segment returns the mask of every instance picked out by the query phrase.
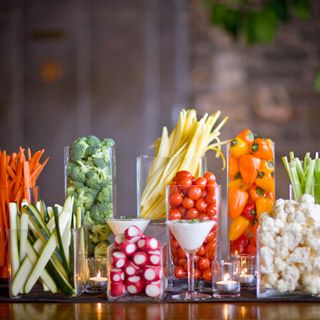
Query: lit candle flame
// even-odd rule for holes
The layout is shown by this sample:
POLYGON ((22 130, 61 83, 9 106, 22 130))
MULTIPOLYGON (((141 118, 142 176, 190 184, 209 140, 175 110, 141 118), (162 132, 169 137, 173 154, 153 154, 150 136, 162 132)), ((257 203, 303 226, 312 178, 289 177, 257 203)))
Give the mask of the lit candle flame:
POLYGON ((247 268, 245 268, 241 271, 241 275, 243 275, 247 274, 247 268))
POLYGON ((230 280, 230 277, 228 273, 227 272, 224 276, 224 281, 226 281, 230 280))
POLYGON ((101 278, 101 272, 99 271, 97 275, 97 278, 101 278))

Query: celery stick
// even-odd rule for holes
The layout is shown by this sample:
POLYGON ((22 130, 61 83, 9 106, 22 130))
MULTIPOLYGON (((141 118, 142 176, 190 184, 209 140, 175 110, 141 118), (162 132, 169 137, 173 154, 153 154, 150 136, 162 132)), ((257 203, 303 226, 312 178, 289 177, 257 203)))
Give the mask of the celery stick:
POLYGON ((294 152, 290 151, 292 152, 289 152, 289 157, 291 163, 292 159, 293 161, 295 157, 294 155, 294 152))
POLYGON ((315 202, 318 204, 320 204, 320 159, 316 159, 315 172, 314 171, 315 181, 315 202))
POLYGON ((308 169, 308 173, 306 182, 305 193, 313 195, 314 194, 312 186, 313 186, 314 177, 315 161, 316 160, 310 159, 308 169))
POLYGON ((298 201, 300 198, 302 194, 301 184, 300 183, 299 178, 296 167, 294 162, 290 162, 290 169, 292 177, 292 181, 291 181, 293 189, 294 195, 295 200, 298 201))
POLYGON ((303 178, 304 174, 301 162, 298 158, 295 158, 293 161, 295 162, 297 171, 299 177, 300 183, 301 185, 303 178))

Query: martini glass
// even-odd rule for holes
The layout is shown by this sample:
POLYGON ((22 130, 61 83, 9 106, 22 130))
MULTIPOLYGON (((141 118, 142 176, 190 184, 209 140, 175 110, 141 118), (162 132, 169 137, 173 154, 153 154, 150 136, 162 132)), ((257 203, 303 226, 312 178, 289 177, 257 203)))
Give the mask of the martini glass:
POLYGON ((201 293, 195 290, 194 272, 195 266, 195 255, 198 249, 201 247, 209 233, 217 222, 210 220, 201 221, 197 220, 168 220, 166 223, 171 233, 172 233, 179 244, 185 252, 187 257, 188 269, 188 288, 187 292, 183 292, 179 294, 172 296, 173 299, 186 301, 199 300, 207 299, 211 297, 209 294, 201 293))

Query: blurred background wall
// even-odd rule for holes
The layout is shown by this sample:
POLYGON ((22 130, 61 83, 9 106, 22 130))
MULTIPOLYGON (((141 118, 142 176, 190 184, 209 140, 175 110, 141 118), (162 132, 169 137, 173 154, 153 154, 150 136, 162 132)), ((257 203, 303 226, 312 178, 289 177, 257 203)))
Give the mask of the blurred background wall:
MULTIPOLYGON (((135 157, 142 153, 150 153, 149 146, 161 133, 162 126, 166 125, 171 129, 177 120, 178 111, 184 106, 194 106, 201 114, 219 109, 231 118, 223 130, 223 138, 229 138, 248 126, 263 135, 272 137, 276 141, 277 167, 277 191, 279 196, 287 196, 287 179, 280 160, 281 156, 293 150, 300 154, 319 150, 320 128, 320 95, 313 90, 313 82, 316 71, 320 68, 320 5, 318 0, 312 0, 311 18, 306 21, 294 21, 280 28, 280 32, 272 44, 248 47, 241 41, 235 42, 223 31, 209 25, 208 14, 200 0, 66 0, 42 0, 1 0, 0 6, 0 147, 15 151, 19 145, 29 146, 33 149, 45 148, 50 161, 39 181, 42 197, 51 203, 63 200, 63 146, 69 144, 78 136, 92 133, 100 137, 111 137, 116 140, 117 158, 118 207, 122 214, 136 212, 135 157)), ((210 155, 212 169, 216 171, 221 182, 226 177, 220 170, 220 164, 210 155)))

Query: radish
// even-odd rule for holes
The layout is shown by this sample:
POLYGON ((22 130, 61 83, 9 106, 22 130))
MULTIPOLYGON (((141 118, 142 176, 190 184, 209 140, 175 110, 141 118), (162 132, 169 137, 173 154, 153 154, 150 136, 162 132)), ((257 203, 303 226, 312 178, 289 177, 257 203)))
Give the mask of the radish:
POLYGON ((155 281, 160 279, 160 267, 158 266, 146 266, 143 271, 143 278, 147 281, 155 281))
POLYGON ((148 256, 147 255, 145 252, 141 251, 137 251, 133 256, 133 260, 136 265, 142 267, 146 265, 148 256))
POLYGON ((136 241, 140 240, 143 235, 143 234, 140 228, 134 225, 132 225, 126 229, 124 234, 126 239, 131 241, 134 242, 138 242, 136 241))
POLYGON ((155 250, 159 248, 159 244, 158 240, 152 237, 147 237, 140 239, 137 244, 139 249, 146 251, 155 250))
POLYGON ((145 287, 144 282, 141 277, 142 276, 131 276, 133 277, 128 277, 126 281, 126 290, 127 290, 129 294, 139 294, 143 291, 144 287, 145 287))
POLYGON ((123 234, 121 234, 116 236, 115 237, 114 242, 116 246, 118 246, 123 242, 125 241, 125 238, 123 234))
POLYGON ((152 281, 147 283, 145 289, 145 294, 150 297, 160 297, 161 293, 161 282, 160 280, 158 281, 152 281))
POLYGON ((115 268, 121 268, 125 265, 127 260, 126 255, 122 252, 118 251, 114 251, 113 253, 112 251, 112 266, 115 268))
POLYGON ((132 257, 137 250, 137 245, 129 240, 125 240, 125 241, 121 243, 119 247, 122 252, 128 257, 132 257))
POLYGON ((125 275, 122 269, 120 269, 114 268, 116 269, 111 269, 110 274, 111 281, 116 282, 124 281, 125 275))
POLYGON ((119 297, 124 295, 125 293, 125 286, 123 282, 111 282, 111 296, 115 297, 119 297))
POLYGON ((157 251, 149 251, 148 254, 147 264, 150 265, 156 266, 160 266, 160 251, 156 250, 157 251))
POLYGON ((138 274, 140 270, 140 269, 134 262, 130 261, 129 261, 126 265, 124 269, 124 271, 127 277, 128 276, 134 276, 138 274))

